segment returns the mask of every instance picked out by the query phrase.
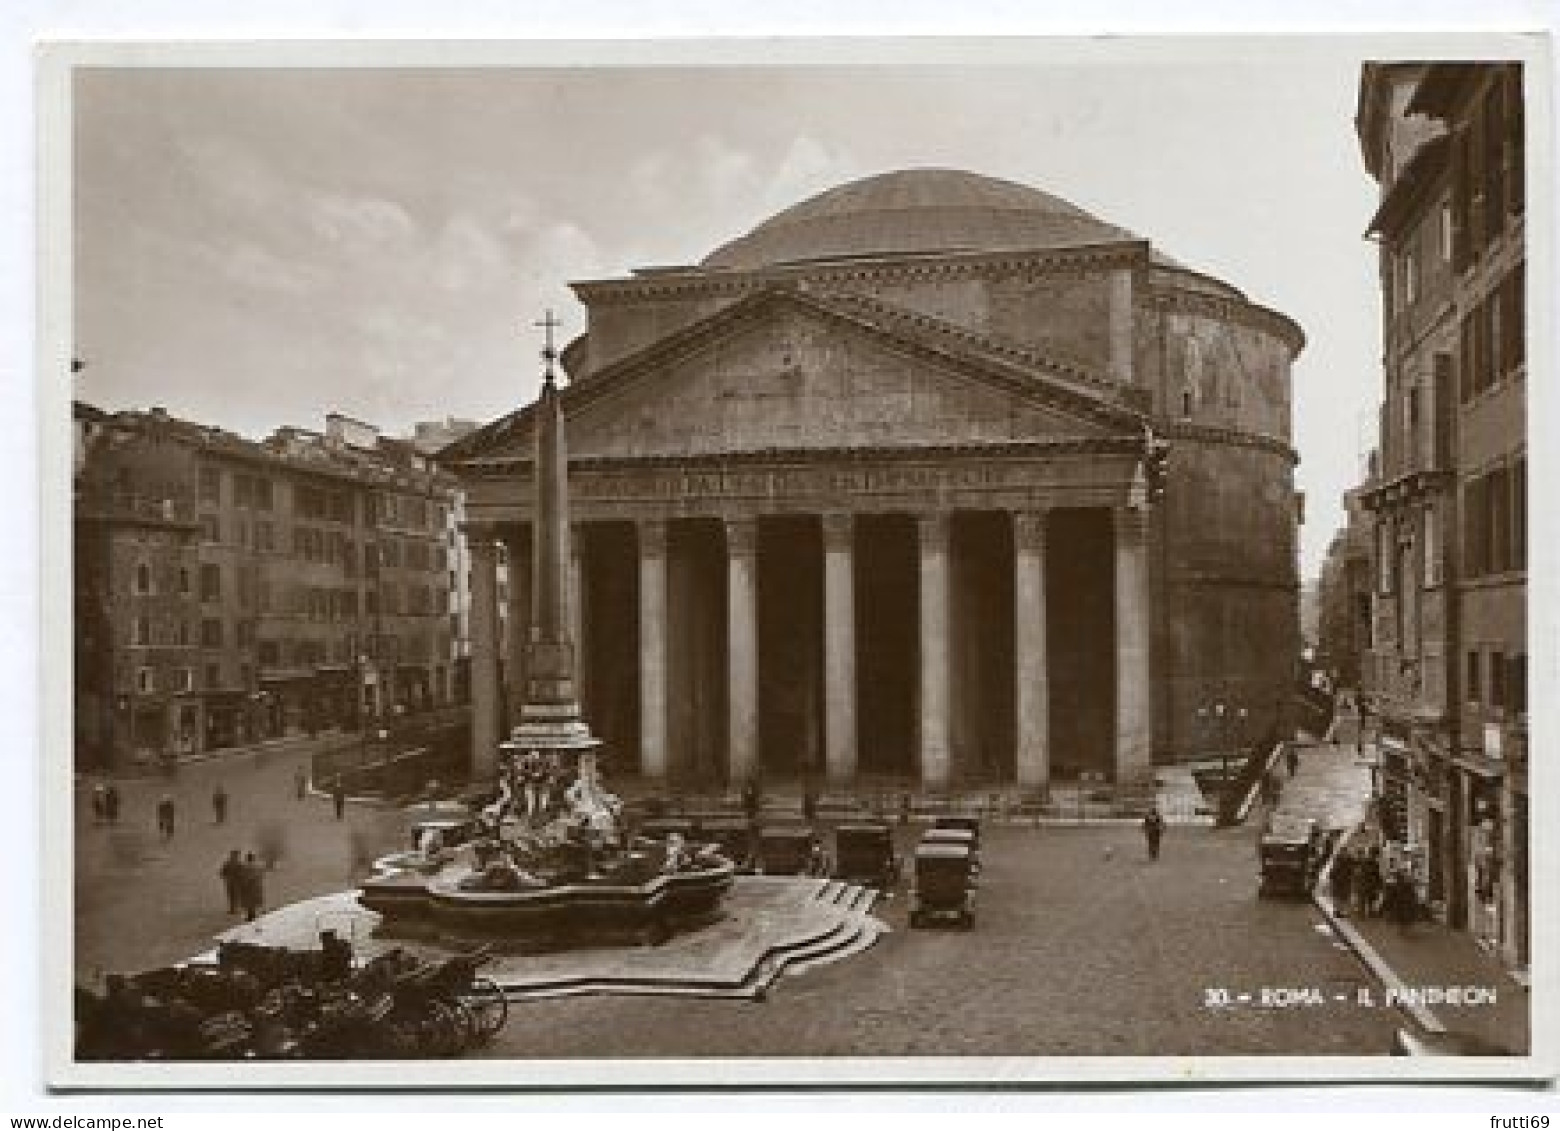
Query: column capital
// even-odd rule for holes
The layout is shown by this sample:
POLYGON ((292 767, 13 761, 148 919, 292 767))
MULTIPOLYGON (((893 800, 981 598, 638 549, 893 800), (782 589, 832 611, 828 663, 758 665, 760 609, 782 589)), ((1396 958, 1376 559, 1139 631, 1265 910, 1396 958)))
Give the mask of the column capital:
POLYGON ((1136 542, 1141 542, 1146 536, 1148 521, 1148 511, 1144 508, 1132 506, 1125 506, 1112 509, 1112 525, 1118 539, 1136 542))
POLYGON ((749 557, 757 553, 758 524, 756 518, 750 517, 724 519, 723 524, 728 556, 733 557, 749 557))
POLYGON ((1042 510, 1012 512, 1012 519, 1015 549, 1034 551, 1044 550, 1047 527, 1047 512, 1042 510))
POLYGON ((848 512, 832 512, 820 515, 820 522, 824 547, 826 551, 847 551, 852 548, 854 524, 854 515, 848 512))
POLYGON ((950 515, 946 512, 932 512, 915 515, 920 545, 923 551, 934 552, 946 552, 949 547, 951 530, 950 515))
POLYGON ((641 556, 665 556, 667 547, 668 523, 663 519, 642 519, 635 524, 641 556))

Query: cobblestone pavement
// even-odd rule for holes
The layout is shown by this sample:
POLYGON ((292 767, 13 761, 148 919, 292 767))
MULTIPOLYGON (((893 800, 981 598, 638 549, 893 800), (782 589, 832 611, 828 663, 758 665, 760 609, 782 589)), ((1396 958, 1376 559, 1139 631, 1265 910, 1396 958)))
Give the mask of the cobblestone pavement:
POLYGON ((267 908, 342 888, 364 873, 358 862, 379 846, 403 843, 401 815, 350 804, 344 821, 336 822, 328 797, 296 798, 293 775, 307 760, 308 745, 296 744, 284 749, 266 749, 183 765, 172 779, 158 777, 119 781, 123 805, 117 826, 94 824, 88 782, 77 783, 74 802, 75 973, 90 985, 100 972, 143 969, 180 960, 210 947, 213 935, 240 920, 229 914, 217 871, 230 848, 260 852, 271 843, 281 856, 263 882, 267 908), (175 800, 175 836, 165 842, 157 833, 154 808, 165 791, 175 800), (210 797, 219 781, 230 796, 226 823, 216 826, 210 797))
POLYGON ((581 1057, 1293 1054, 1385 1054, 1400 1019, 1395 1011, 1353 1004, 1369 977, 1307 902, 1256 899, 1254 842, 1250 830, 1170 829, 1161 861, 1149 863, 1137 828, 1121 825, 987 828, 974 931, 908 930, 904 891, 876 910, 894 928, 873 949, 846 961, 780 980, 764 1003, 603 997, 526 1003, 512 1011, 509 1026, 485 1055, 504 1058, 581 1057), (1257 1002, 1263 989, 1319 992, 1321 1004, 1263 1008, 1257 1002), (1231 1004, 1210 1009, 1207 1000, 1226 990, 1231 1004))

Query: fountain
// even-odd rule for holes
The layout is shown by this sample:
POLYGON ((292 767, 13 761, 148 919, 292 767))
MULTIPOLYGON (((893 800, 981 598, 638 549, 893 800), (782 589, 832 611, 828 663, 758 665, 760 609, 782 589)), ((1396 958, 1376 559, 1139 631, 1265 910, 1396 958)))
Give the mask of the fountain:
POLYGON ((600 744, 582 716, 575 688, 574 642, 570 639, 566 565, 570 558, 566 451, 561 398, 553 372, 552 317, 548 312, 543 386, 534 410, 534 510, 532 622, 525 650, 526 689, 519 723, 501 746, 496 799, 475 816, 475 835, 451 846, 444 831, 423 827, 414 850, 384 858, 359 891, 359 903, 380 914, 382 935, 476 938, 523 948, 662 940, 675 932, 712 921, 731 888, 734 865, 711 846, 687 844, 675 834, 660 842, 627 837, 620 802, 601 781, 600 744))

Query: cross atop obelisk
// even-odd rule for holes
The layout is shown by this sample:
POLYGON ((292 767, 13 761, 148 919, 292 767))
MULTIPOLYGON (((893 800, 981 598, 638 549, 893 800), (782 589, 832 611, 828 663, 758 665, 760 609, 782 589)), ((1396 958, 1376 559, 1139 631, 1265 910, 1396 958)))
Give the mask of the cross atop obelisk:
POLYGON ((554 346, 553 337, 553 330, 562 325, 548 308, 545 313, 543 319, 533 323, 538 327, 544 329, 545 337, 545 344, 541 354, 545 364, 543 379, 545 384, 553 384, 555 380, 553 366, 558 357, 558 353, 554 346))

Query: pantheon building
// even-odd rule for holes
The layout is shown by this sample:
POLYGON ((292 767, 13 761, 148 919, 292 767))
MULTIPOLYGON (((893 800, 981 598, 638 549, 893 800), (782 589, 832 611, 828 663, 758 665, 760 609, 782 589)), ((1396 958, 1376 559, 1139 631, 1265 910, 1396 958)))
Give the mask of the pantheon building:
MULTIPOLYGON (((691 787, 809 779, 837 788, 899 782, 927 789, 1011 786, 1034 792, 1059 779, 1143 780, 1155 765, 1262 739, 1287 700, 1298 649, 1295 462, 1291 439, 1291 366, 1305 339, 1295 323, 1224 282, 1170 260, 1148 241, 1035 188, 960 171, 912 168, 847 183, 788 208, 690 266, 649 268, 572 286, 588 313, 587 330, 564 349, 574 635, 584 711, 612 755, 613 771, 691 787), (1162 492, 1149 452, 1168 444, 1162 492)), ((532 410, 527 406, 463 438, 439 457, 464 481, 472 551, 474 744, 484 763, 517 710, 529 600, 532 410), (500 639, 494 567, 502 543, 510 569, 507 639, 500 639)))

